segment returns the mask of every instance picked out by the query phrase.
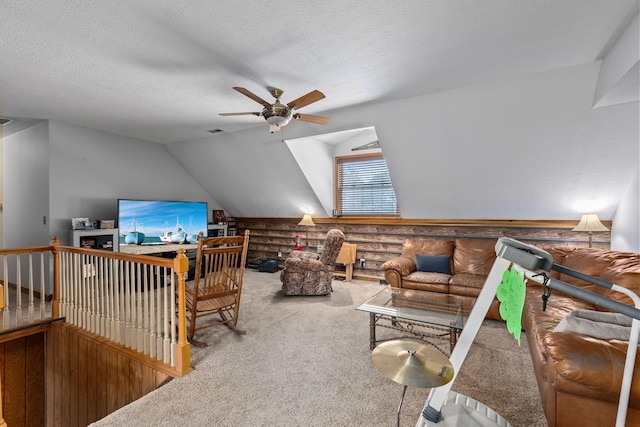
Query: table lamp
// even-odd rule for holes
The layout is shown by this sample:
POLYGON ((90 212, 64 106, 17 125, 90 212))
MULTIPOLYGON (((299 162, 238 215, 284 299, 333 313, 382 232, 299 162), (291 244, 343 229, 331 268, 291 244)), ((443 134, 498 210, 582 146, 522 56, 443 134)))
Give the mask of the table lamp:
POLYGON ((572 231, 587 231, 589 234, 589 248, 593 247, 592 246, 592 232, 600 232, 609 231, 609 229, 601 223, 597 214, 593 213, 589 213, 587 214, 583 214, 579 223, 572 231))
POLYGON ((303 218, 302 219, 298 224, 298 225, 302 225, 306 227, 306 237, 305 248, 308 248, 308 231, 309 227, 315 227, 315 224, 312 219, 310 214, 304 214, 303 218))

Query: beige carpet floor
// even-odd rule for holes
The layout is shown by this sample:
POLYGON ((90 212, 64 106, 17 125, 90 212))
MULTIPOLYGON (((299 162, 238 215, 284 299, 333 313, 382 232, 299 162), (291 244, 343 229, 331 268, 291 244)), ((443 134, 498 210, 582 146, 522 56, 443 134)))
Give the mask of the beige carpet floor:
MULTIPOLYGON (((361 281, 346 282, 335 280, 333 294, 317 297, 285 297, 280 291, 279 273, 262 273, 248 269, 245 276, 239 324, 248 333, 239 336, 224 326, 203 330, 197 338, 210 344, 205 348, 192 348, 193 373, 171 381, 155 391, 93 424, 97 426, 320 426, 395 426, 402 387, 379 373, 373 365, 369 348, 369 315, 354 309, 382 287, 378 283, 361 281)), ((546 427, 525 336, 520 347, 502 322, 485 320, 452 388, 491 407, 516 427, 546 427)), ((415 426, 430 390, 409 387, 407 391, 401 413, 401 426, 415 426)))

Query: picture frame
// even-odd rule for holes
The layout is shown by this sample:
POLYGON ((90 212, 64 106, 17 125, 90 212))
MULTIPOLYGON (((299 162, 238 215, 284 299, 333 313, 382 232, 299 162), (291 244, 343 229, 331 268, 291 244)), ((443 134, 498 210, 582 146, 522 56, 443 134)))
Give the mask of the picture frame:
POLYGON ((221 223, 226 221, 226 217, 224 213, 224 210, 213 210, 212 212, 213 222, 216 223, 221 223))
POLYGON ((100 220, 99 223, 99 228, 102 229, 113 229, 115 224, 115 220, 100 220))
POLYGON ((87 229, 87 223, 89 223, 89 218, 71 218, 72 228, 72 229, 76 230, 81 229, 87 229))

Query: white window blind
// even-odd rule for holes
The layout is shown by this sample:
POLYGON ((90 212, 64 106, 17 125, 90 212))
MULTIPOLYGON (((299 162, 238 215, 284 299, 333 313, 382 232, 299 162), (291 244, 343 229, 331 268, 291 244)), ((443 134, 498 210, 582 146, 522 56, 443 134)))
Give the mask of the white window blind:
POLYGON ((340 215, 399 215, 396 198, 385 160, 381 154, 369 155, 349 156, 336 158, 338 191, 337 198, 337 205, 340 215))

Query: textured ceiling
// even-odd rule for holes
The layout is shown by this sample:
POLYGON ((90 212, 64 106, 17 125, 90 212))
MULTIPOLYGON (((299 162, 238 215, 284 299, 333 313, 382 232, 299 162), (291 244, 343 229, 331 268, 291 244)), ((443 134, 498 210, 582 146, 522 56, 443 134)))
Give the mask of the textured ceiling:
POLYGON ((331 116, 339 114, 341 108, 409 97, 502 78, 593 62, 601 57, 638 12, 638 0, 585 0, 535 1, 527 0, 371 1, 363 2, 282 0, 276 3, 222 0, 213 1, 155 0, 104 1, 4 0, 0 22, 0 115, 13 118, 53 119, 141 139, 163 143, 208 137, 207 130, 219 128, 226 132, 264 125, 263 119, 255 116, 221 117, 218 112, 259 111, 260 105, 231 89, 240 85, 270 101, 269 85, 285 89, 284 103, 317 88, 325 93, 327 98, 304 108, 301 112, 331 116))

